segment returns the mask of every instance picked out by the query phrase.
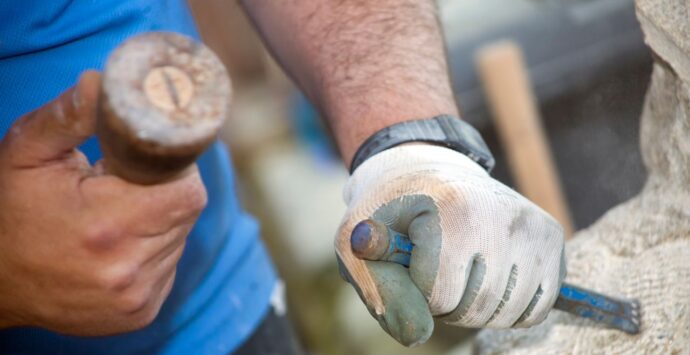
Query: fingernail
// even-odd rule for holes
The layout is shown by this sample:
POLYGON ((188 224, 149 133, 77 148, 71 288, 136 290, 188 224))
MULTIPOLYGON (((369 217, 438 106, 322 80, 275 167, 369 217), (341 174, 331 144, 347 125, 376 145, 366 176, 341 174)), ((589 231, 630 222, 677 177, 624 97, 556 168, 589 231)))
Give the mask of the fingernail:
POLYGON ((72 94, 72 103, 74 107, 74 108, 78 110, 83 104, 83 99, 79 89, 79 85, 77 85, 73 91, 72 94))
POLYGON ((51 104, 52 108, 51 107, 52 113, 53 115, 60 124, 65 124, 65 115, 63 106, 61 101, 57 100, 51 104))

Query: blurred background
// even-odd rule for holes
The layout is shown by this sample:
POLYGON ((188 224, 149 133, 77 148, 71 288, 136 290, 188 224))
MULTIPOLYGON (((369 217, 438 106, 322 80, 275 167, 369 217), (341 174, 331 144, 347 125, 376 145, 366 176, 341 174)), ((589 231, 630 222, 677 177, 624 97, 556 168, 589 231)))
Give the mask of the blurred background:
MULTIPOLYGON (((384 333, 370 316, 352 288, 342 281, 338 273, 332 244, 335 231, 345 210, 341 190, 348 175, 316 113, 269 56, 236 2, 225 0, 189 0, 204 40, 223 60, 230 72, 235 92, 232 111, 222 135, 230 150, 239 176, 239 189, 245 206, 261 221, 264 239, 286 284, 291 319, 306 350, 312 354, 465 354, 471 352, 473 331, 437 324, 435 333, 428 344, 412 349, 402 347, 384 333)), ((575 229, 586 228, 611 207, 633 196, 643 185, 645 174, 638 148, 639 118, 651 68, 651 55, 644 45, 631 0, 439 0, 439 7, 447 43, 453 83, 463 117, 480 131, 496 157, 497 165, 492 175, 510 186, 514 186, 504 148, 493 123, 492 114, 477 73, 474 57, 480 47, 498 40, 511 39, 521 47, 544 128, 575 229)))

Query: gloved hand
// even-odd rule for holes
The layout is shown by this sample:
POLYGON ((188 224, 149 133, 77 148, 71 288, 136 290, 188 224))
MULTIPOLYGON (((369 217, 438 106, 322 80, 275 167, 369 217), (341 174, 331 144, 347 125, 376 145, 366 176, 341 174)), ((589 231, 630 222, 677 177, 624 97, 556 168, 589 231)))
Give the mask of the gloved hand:
POLYGON ((392 148, 371 157, 356 169, 345 187, 344 196, 348 209, 336 239, 336 250, 342 273, 355 288, 371 313, 388 333, 404 345, 416 345, 427 340, 433 329, 433 316, 455 326, 503 328, 515 326, 524 327, 539 323, 544 319, 557 298, 561 281, 565 275, 563 231, 559 224, 545 212, 513 190, 490 177, 484 169, 464 155, 444 147, 415 143, 392 148), (367 218, 383 222, 394 230, 408 235, 414 245, 409 269, 391 262, 359 260, 352 253, 350 240, 354 225, 367 218))

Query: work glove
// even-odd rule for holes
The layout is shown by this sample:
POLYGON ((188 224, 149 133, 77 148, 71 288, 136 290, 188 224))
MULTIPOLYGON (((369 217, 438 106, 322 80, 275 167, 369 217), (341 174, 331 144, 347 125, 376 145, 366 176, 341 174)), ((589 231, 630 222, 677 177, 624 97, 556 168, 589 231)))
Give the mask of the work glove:
POLYGON ((342 274, 355 288, 371 313, 388 333, 401 343, 410 346, 425 342, 433 331, 433 316, 455 326, 501 328, 530 326, 542 321, 555 302, 565 273, 563 229, 551 216, 518 193, 492 178, 483 168, 463 154, 444 147, 420 143, 413 143, 388 149, 373 156, 360 165, 349 179, 344 190, 344 198, 348 208, 336 238, 336 251, 342 274), (351 234, 358 223, 366 219, 372 219, 383 223, 393 230, 408 235, 414 244, 409 269, 393 262, 360 260, 352 254, 351 234))

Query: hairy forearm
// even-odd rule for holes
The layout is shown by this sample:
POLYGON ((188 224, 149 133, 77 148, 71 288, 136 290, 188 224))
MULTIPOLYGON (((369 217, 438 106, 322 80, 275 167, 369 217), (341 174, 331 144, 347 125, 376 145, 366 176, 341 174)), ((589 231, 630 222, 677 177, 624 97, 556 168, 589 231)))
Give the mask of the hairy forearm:
POLYGON ((273 54, 297 84, 327 119, 335 137, 345 163, 349 165, 356 150, 363 141, 377 130, 401 121, 431 117, 440 114, 458 114, 450 84, 442 34, 438 22, 435 1, 428 0, 244 0, 243 4, 273 54))

